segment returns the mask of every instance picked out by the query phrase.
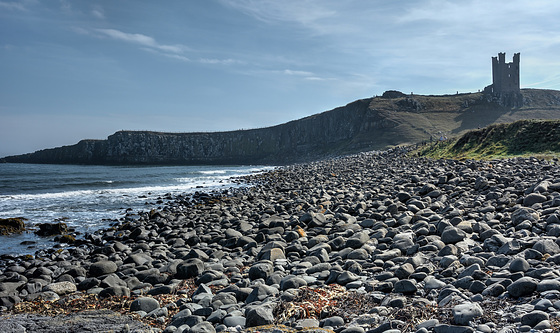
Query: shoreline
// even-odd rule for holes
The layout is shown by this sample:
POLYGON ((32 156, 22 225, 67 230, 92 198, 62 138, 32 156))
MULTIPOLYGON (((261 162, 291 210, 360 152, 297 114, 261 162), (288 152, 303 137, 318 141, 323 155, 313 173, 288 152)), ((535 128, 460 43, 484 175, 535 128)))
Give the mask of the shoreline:
POLYGON ((176 196, 159 210, 130 214, 110 228, 94 233, 76 248, 54 249, 41 258, 4 256, 0 263, 0 304, 6 307, 1 312, 0 325, 31 325, 14 314, 30 311, 30 301, 41 304, 72 304, 68 298, 121 299, 126 306, 121 313, 142 317, 153 326, 140 329, 169 332, 207 332, 244 329, 248 327, 282 324, 292 328, 319 327, 345 333, 382 332, 394 327, 403 332, 503 332, 507 330, 558 329, 560 313, 560 169, 557 164, 530 158, 490 161, 461 161, 406 158, 406 148, 387 150, 277 168, 261 174, 238 177, 251 186, 231 191, 231 196, 218 192, 176 196))
POLYGON ((73 238, 80 238, 99 229, 109 228, 110 224, 124 217, 127 212, 134 212, 159 207, 172 195, 224 189, 237 186, 228 178, 269 169, 261 166, 230 166, 182 167, 127 167, 49 166, 20 165, 16 167, 0 168, 0 173, 5 172, 5 177, 0 183, 1 192, 0 199, 0 218, 23 217, 27 219, 26 224, 27 231, 13 234, 3 238, 0 248, 0 254, 32 254, 39 249, 53 247, 52 237, 38 237, 35 231, 39 224, 65 223, 68 228, 75 229, 64 232, 73 238))

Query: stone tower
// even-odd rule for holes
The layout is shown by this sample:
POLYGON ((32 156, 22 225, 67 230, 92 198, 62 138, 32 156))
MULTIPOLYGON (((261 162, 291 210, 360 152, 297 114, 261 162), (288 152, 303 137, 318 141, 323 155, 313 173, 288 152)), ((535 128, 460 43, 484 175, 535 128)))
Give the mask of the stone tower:
POLYGON ((500 103, 501 105, 511 107, 520 107, 523 103, 523 98, 520 91, 520 53, 515 53, 513 57, 513 61, 509 63, 505 63, 505 53, 498 53, 498 57, 492 57, 492 75, 493 83, 484 89, 485 94, 492 97, 492 99, 500 103))
POLYGON ((505 53, 499 53, 497 57, 492 57, 493 88, 494 92, 507 93, 520 91, 519 74, 519 69, 520 53, 515 53, 513 57, 513 62, 507 63, 505 61, 505 53))

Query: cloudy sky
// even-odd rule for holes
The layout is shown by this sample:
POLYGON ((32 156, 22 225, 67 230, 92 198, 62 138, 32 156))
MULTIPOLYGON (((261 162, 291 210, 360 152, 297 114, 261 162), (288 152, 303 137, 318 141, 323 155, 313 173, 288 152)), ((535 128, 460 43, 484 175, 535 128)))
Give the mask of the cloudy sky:
POLYGON ((23 153, 56 146, 73 144, 84 138, 103 139, 120 129, 180 132, 236 130, 274 125, 332 109, 358 99, 382 94, 386 90, 431 94, 475 92, 491 83, 491 57, 505 51, 508 63, 515 52, 521 52, 521 87, 560 89, 560 1, 530 0, 489 1, 483 0, 446 1, 442 0, 180 0, 158 1, 136 0, 0 0, 0 156, 23 153))

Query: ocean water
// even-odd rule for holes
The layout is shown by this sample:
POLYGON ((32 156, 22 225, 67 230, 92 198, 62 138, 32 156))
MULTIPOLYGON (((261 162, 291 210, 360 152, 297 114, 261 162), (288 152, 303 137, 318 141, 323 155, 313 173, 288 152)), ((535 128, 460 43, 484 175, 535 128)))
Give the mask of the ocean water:
MULTIPOLYGON (((197 191, 209 191, 239 187, 231 178, 269 170, 273 167, 253 166, 103 166, 53 165, 0 163, 0 218, 23 217, 27 219, 26 224, 32 227, 40 223, 51 223, 62 221, 82 235, 107 227, 116 220, 123 217, 130 208, 133 212, 148 211, 159 206, 156 202, 158 197, 170 194, 188 194, 197 191)), ((18 235, 0 236, 0 254, 32 254, 37 250, 54 246, 53 237, 38 237, 32 232, 25 232, 18 235)))

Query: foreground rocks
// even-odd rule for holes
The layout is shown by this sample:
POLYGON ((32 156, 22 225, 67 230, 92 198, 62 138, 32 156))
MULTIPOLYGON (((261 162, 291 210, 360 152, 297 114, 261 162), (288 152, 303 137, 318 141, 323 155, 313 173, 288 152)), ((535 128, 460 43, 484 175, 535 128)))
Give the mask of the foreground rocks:
POLYGON ((20 314, 0 319, 0 331, 8 333, 9 332, 89 332, 154 332, 149 326, 141 323, 126 316, 122 316, 108 310, 100 311, 86 311, 78 314, 70 315, 63 315, 55 317, 44 316, 32 314, 20 314))
POLYGON ((288 167, 244 179, 255 186, 218 193, 199 193, 177 197, 165 207, 147 212, 128 215, 110 229, 89 235, 70 248, 38 252, 33 258, 4 256, 0 264, 0 302, 6 312, 25 301, 54 300, 94 294, 101 298, 119 298, 130 300, 128 311, 153 323, 165 332, 203 332, 236 331, 256 326, 282 324, 295 329, 318 326, 338 332, 510 332, 535 330, 558 331, 560 308, 560 168, 553 162, 521 158, 491 162, 430 160, 406 158, 403 150, 392 150, 288 167), (193 288, 184 288, 186 280, 193 288), (164 301, 163 295, 175 295, 164 301))

